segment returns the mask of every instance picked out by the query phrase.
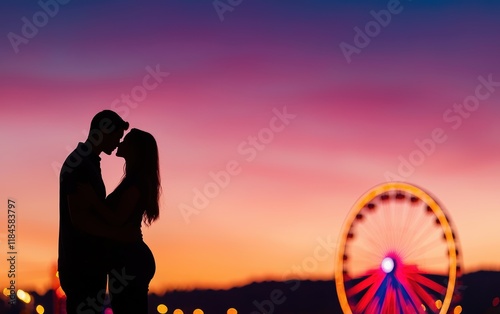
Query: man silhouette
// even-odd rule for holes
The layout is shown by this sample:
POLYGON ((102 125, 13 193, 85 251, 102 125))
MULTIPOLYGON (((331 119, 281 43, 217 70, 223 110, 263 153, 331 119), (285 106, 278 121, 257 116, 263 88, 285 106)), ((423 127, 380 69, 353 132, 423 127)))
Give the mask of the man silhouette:
POLYGON ((106 192, 101 173, 99 156, 102 151, 109 156, 118 145, 125 131, 130 125, 112 110, 103 110, 95 115, 91 122, 88 138, 84 143, 79 143, 75 150, 66 158, 60 173, 60 215, 59 228, 58 269, 61 286, 66 295, 67 314, 82 314, 101 313, 106 289, 108 265, 108 261, 106 244, 108 239, 119 240, 130 239, 141 236, 136 234, 132 234, 125 228, 117 228, 105 224, 96 211, 90 204, 78 188, 78 184, 90 184, 98 196, 104 201, 106 196, 106 192))

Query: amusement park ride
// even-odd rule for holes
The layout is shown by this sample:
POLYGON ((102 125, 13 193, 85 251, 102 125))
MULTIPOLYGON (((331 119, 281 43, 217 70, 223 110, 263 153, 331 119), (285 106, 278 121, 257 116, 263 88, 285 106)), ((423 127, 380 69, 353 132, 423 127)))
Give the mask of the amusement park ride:
POLYGON ((397 182, 380 184, 367 192, 354 204, 347 217, 342 229, 336 258, 335 277, 337 293, 344 314, 380 314, 437 313, 441 314, 454 313, 461 313, 459 287, 462 270, 461 256, 457 235, 450 222, 449 216, 438 202, 425 191, 413 185, 397 182))

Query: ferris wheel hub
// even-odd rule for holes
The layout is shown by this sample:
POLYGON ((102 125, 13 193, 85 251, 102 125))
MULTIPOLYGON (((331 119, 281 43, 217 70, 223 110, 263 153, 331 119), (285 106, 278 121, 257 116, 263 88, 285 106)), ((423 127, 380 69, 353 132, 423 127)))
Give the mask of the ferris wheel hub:
POLYGON ((381 264, 381 268, 384 272, 388 274, 392 272, 394 269, 395 264, 393 259, 391 257, 387 257, 385 258, 384 258, 381 264))

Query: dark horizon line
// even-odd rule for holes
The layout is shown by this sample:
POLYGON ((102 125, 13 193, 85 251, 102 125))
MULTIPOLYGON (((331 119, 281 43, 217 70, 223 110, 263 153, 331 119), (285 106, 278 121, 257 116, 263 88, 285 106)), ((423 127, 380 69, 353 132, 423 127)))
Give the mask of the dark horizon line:
MULTIPOLYGON (((272 280, 274 279, 247 282, 246 284, 241 284, 233 286, 229 288, 212 288, 206 287, 184 288, 164 289, 163 291, 163 295, 172 292, 182 292, 205 291, 229 291, 235 289, 239 289, 258 284, 275 283, 282 283, 294 281, 307 282, 315 282, 322 283, 332 281, 330 282, 335 283, 334 277, 330 278, 320 279, 296 278, 292 278, 285 280, 272 280)), ((461 274, 461 277, 468 276, 480 273, 500 273, 500 269, 481 269, 473 271, 461 274)), ((41 296, 45 295, 50 291, 56 291, 52 288, 45 290, 42 294, 38 294, 35 290, 26 290, 26 292, 31 293, 35 293, 41 296)), ((155 295, 160 296, 161 294, 154 292, 150 292, 149 295, 155 295)))

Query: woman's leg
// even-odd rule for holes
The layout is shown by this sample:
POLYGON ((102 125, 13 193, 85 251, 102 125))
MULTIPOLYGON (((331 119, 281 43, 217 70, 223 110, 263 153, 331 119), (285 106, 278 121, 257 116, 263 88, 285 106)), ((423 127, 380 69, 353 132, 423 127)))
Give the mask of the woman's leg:
MULTIPOLYGON (((118 267, 123 266, 122 269, 114 274, 110 272, 110 288, 111 302, 114 314, 128 314, 132 313, 143 314, 147 314, 148 308, 148 298, 149 284, 155 273, 155 263, 153 255, 148 246, 143 241, 139 244, 127 247, 124 253, 124 263, 118 267), (122 289, 116 289, 116 291, 112 291, 112 281, 117 282, 121 281, 125 282, 124 277, 129 279, 122 287, 122 289)), ((115 264, 119 265, 120 263, 115 264)))

